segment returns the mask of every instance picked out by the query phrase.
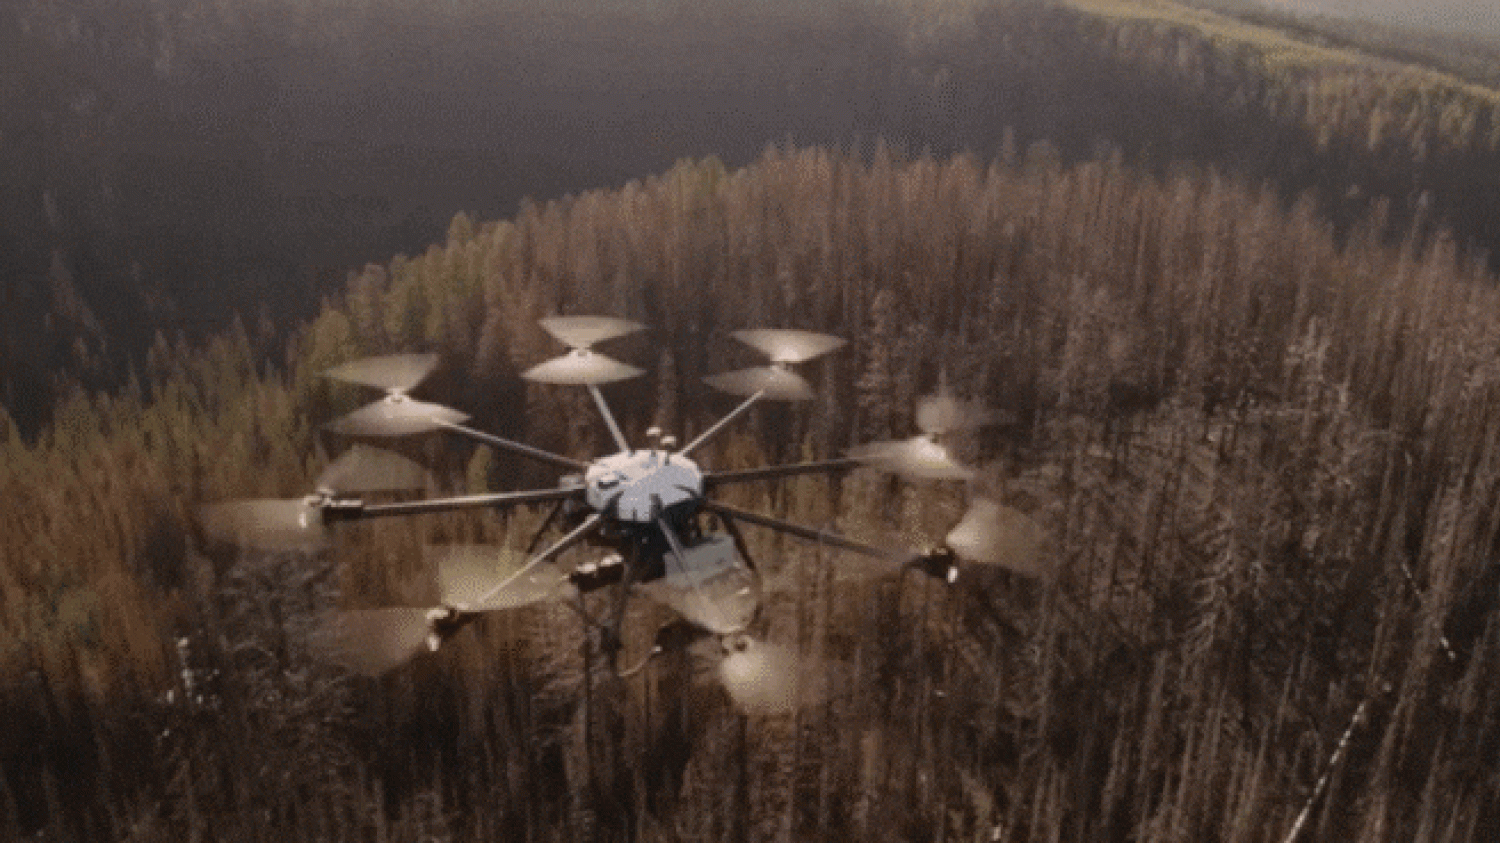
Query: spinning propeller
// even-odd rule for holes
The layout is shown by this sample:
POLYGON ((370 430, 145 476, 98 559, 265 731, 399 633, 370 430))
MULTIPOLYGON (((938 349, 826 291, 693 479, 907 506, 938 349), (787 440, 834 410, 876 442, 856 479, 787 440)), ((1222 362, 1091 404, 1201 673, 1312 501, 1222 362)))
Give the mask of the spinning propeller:
POLYGON ((708 669, 701 675, 722 687, 736 710, 745 715, 762 716, 785 715, 826 702, 833 696, 838 684, 834 677, 846 676, 852 672, 847 664, 803 655, 793 647, 759 638, 745 632, 717 635, 685 619, 663 625, 657 632, 653 648, 645 661, 620 676, 633 675, 654 657, 671 652, 685 652, 708 669))
POLYGON ((355 411, 328 424, 327 429, 335 433, 350 435, 396 436, 424 433, 467 421, 468 415, 453 409, 411 398, 408 393, 430 374, 437 365, 438 357, 435 353, 396 354, 353 361, 323 372, 325 377, 384 390, 387 394, 384 399, 355 411))
POLYGON ((342 611, 335 614, 327 626, 313 635, 310 644, 312 650, 324 658, 359 673, 376 676, 401 666, 430 645, 433 649, 446 637, 437 630, 450 614, 442 608, 428 609, 399 607, 342 611))
MULTIPOLYGON (((723 516, 778 529, 852 551, 870 560, 867 564, 845 557, 834 562, 842 570, 834 577, 848 580, 887 575, 910 567, 952 584, 958 577, 958 563, 1000 567, 1032 578, 1049 579, 1052 573, 1044 564, 1045 534, 1037 523, 1021 512, 988 499, 977 498, 939 547, 920 551, 866 545, 833 535, 822 535, 772 519, 711 502, 707 508, 723 516)), ((755 715, 782 715, 829 700, 838 686, 837 677, 849 668, 839 662, 806 658, 789 646, 757 639, 743 631, 718 635, 720 651, 715 675, 741 713, 755 715)), ((667 603, 686 619, 708 632, 717 631, 690 613, 690 607, 667 603)))
POLYGON ((944 545, 960 559, 975 564, 997 566, 1021 575, 1043 580, 1051 580, 1056 573, 1046 562, 1046 533, 1036 521, 1020 511, 986 498, 974 498, 966 514, 946 536, 944 545))
MULTIPOLYGON (((827 693, 826 673, 790 648, 753 637, 747 630, 760 611, 762 594, 760 578, 755 569, 742 563, 735 540, 729 536, 705 537, 687 549, 670 525, 660 517, 655 523, 670 546, 663 559, 665 570, 663 577, 636 587, 645 595, 675 611, 687 624, 718 639, 717 663, 714 674, 741 713, 755 715, 780 715, 826 700, 827 693)), ((653 656, 670 646, 659 633, 653 656)))
POLYGON ((720 637, 721 656, 716 669, 717 678, 739 711, 744 714, 770 716, 793 713, 797 710, 826 702, 835 688, 831 676, 841 666, 834 663, 806 658, 790 647, 739 634, 720 637))
POLYGON ((921 435, 905 439, 874 442, 852 448, 848 452, 850 457, 872 468, 911 479, 944 480, 970 480, 974 475, 974 471, 955 460, 949 450, 932 436, 921 435))
POLYGON ((916 424, 922 434, 906 439, 873 442, 850 449, 849 455, 865 465, 910 479, 949 480, 967 480, 973 477, 973 471, 956 460, 942 441, 947 434, 999 423, 1004 414, 985 408, 976 402, 961 401, 950 392, 944 376, 936 394, 920 398, 916 411, 916 424))
POLYGON ((608 317, 587 316, 550 317, 541 321, 542 328, 571 349, 569 353, 532 367, 521 375, 525 379, 549 384, 596 386, 631 378, 644 374, 644 370, 618 361, 592 350, 593 344, 643 330, 644 326, 632 321, 608 317))
POLYGON ((479 545, 452 545, 428 549, 427 557, 436 571, 441 604, 466 612, 494 611, 518 608, 543 602, 574 598, 578 592, 563 569, 552 563, 538 565, 517 577, 527 563, 526 555, 513 549, 479 545))
POLYGON ((314 493, 299 498, 236 500, 200 506, 197 516, 206 534, 215 539, 271 552, 316 551, 327 547, 330 533, 324 514, 325 505, 346 493, 407 491, 422 489, 427 485, 427 472, 423 467, 394 452, 356 444, 328 466, 317 478, 314 493))
POLYGON ((401 666, 423 650, 436 651, 459 630, 483 614, 576 597, 577 591, 568 573, 549 561, 528 566, 524 555, 508 549, 473 545, 459 545, 433 549, 428 556, 436 568, 439 590, 439 605, 428 608, 385 608, 338 611, 312 643, 323 657, 362 674, 377 675, 401 666))
POLYGON ((802 377, 790 369, 791 365, 802 363, 834 351, 844 345, 846 341, 838 337, 791 329, 757 329, 733 332, 732 336, 764 354, 772 365, 742 369, 705 378, 705 382, 715 389, 734 395, 747 396, 759 395, 768 400, 802 401, 815 397, 812 388, 802 377))
MULTIPOLYGON (((906 439, 871 443, 851 449, 850 457, 870 467, 911 479, 946 480, 972 480, 976 472, 955 459, 942 440, 948 434, 1005 422, 1006 414, 954 396, 943 374, 936 394, 919 398, 915 416, 920 435, 906 439)), ((918 566, 935 576, 955 577, 956 567, 940 574, 940 562, 945 556, 971 564, 998 566, 1027 577, 1050 579, 1054 573, 1045 563, 1046 532, 1029 515, 991 499, 975 496, 960 522, 948 533, 940 547, 921 556, 918 566)))

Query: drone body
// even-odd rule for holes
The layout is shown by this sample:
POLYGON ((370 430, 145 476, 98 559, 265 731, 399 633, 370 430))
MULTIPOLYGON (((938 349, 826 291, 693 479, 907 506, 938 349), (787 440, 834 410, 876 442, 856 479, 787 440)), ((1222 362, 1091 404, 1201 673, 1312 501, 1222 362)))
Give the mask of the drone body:
POLYGON ((698 465, 688 458, 659 448, 649 448, 635 451, 624 451, 595 460, 584 474, 585 500, 592 510, 601 513, 612 510, 617 521, 633 524, 649 524, 660 514, 671 512, 695 512, 703 502, 704 476, 698 465))
MULTIPOLYGON (((814 393, 792 366, 840 348, 841 339, 803 331, 768 329, 736 332, 733 336, 768 356, 770 364, 704 379, 716 389, 745 397, 736 408, 683 447, 653 428, 644 447, 634 447, 622 433, 598 387, 645 373, 592 350, 593 344, 639 330, 638 324, 608 317, 553 317, 541 325, 571 350, 522 374, 531 381, 588 388, 617 449, 586 463, 466 427, 463 413, 407 395, 436 366, 436 355, 395 355, 346 363, 326 375, 386 390, 386 398, 329 424, 335 432, 359 435, 407 435, 442 430, 566 470, 555 488, 374 504, 346 492, 410 488, 409 471, 386 458, 343 458, 320 478, 317 494, 290 501, 244 501, 204 508, 204 526, 211 534, 271 550, 322 549, 335 522, 473 508, 499 508, 550 503, 553 507, 520 560, 487 548, 454 548, 438 557, 439 607, 348 611, 332 637, 330 651, 351 667, 373 674, 390 669, 423 648, 437 650, 446 639, 485 613, 551 600, 578 601, 582 617, 595 627, 611 656, 617 653, 628 599, 639 594, 667 607, 698 635, 717 635, 722 642, 719 680, 742 711, 775 715, 802 705, 796 653, 750 635, 762 605, 761 581, 737 525, 747 523, 887 562, 892 573, 912 568, 952 582, 958 561, 993 562, 1034 575, 1034 534, 1024 516, 988 501, 979 501, 943 545, 922 551, 878 547, 714 501, 712 491, 724 485, 797 475, 840 472, 864 466, 926 480, 963 480, 972 473, 949 457, 939 438, 948 431, 989 423, 989 415, 943 394, 925 401, 918 413, 921 437, 862 446, 845 458, 722 472, 707 471, 689 456, 761 400, 806 400, 814 393), (604 620, 593 620, 583 608, 583 594, 614 587, 613 609, 604 620), (583 543, 607 549, 607 555, 566 567, 559 558, 583 543), (541 543, 555 527, 564 533, 543 548, 541 543), (704 530, 708 514, 726 531, 704 530), (1015 559, 986 559, 1004 553, 1015 559)), ((671 623, 659 632, 653 656, 686 639, 671 623)))

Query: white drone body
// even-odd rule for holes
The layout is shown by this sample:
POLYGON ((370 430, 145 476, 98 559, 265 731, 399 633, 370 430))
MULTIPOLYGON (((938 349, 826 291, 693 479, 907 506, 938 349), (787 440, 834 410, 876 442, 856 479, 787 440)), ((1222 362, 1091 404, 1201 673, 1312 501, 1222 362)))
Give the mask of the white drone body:
POLYGON ((649 524, 662 512, 674 512, 698 506, 704 495, 704 473, 690 458, 659 448, 649 448, 644 450, 624 451, 598 459, 589 465, 584 477, 586 504, 595 511, 602 512, 612 507, 616 518, 629 524, 649 524))
POLYGON ((558 599, 583 601, 583 594, 614 586, 616 597, 609 621, 594 624, 608 653, 618 653, 627 599, 637 593, 671 609, 682 621, 661 628, 652 656, 701 634, 717 635, 722 643, 718 679, 742 712, 780 714, 812 701, 794 651, 757 639, 749 632, 761 609, 761 582, 737 525, 747 523, 883 561, 892 572, 915 569, 952 583, 959 561, 995 563, 1034 577, 1040 532, 1025 516, 991 501, 978 500, 941 546, 921 551, 875 546, 723 504, 711 496, 718 486, 804 474, 840 472, 863 466, 928 481, 969 479, 973 471, 951 459, 939 438, 948 431, 989 423, 990 415, 947 394, 924 400, 917 413, 921 436, 860 446, 844 458, 720 472, 703 469, 690 455, 761 400, 802 401, 814 396, 811 386, 791 367, 842 347, 840 338, 798 330, 766 329, 735 332, 732 336, 766 355, 770 364, 705 378, 710 387, 745 398, 738 406, 683 447, 653 428, 644 447, 633 447, 618 427, 599 386, 645 373, 595 351, 592 345, 642 329, 638 323, 607 317, 576 316, 542 319, 542 327, 571 350, 522 374, 528 381, 587 387, 618 450, 585 462, 463 426, 467 415, 408 395, 438 365, 436 354, 404 354, 353 361, 326 372, 330 377, 383 389, 387 396, 328 425, 333 432, 363 436, 400 436, 443 430, 566 470, 555 488, 372 504, 350 493, 415 489, 426 485, 422 469, 390 453, 357 445, 320 475, 315 495, 289 500, 238 501, 203 508, 202 522, 209 535, 272 551, 324 549, 335 522, 472 508, 554 505, 524 554, 495 548, 448 547, 436 560, 441 606, 348 611, 326 643, 331 653, 350 666, 372 674, 388 670, 423 649, 436 649, 463 626, 486 613, 558 599), (608 555, 566 567, 559 558, 582 542, 611 549, 608 555), (566 532, 543 549, 539 543, 555 525, 566 532), (728 533, 709 532, 701 521, 710 514, 728 533))

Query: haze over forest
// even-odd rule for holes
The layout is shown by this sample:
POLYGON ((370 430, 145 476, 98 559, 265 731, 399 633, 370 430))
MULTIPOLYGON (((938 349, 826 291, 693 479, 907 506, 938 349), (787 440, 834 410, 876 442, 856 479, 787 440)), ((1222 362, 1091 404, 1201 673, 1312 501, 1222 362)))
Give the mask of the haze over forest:
MULTIPOLYGON (((0 106, 3 110, 0 282, 6 304, 2 401, 29 431, 46 416, 59 370, 91 387, 117 384, 158 330, 204 336, 236 314, 288 330, 352 268, 437 241, 458 209, 485 220, 513 213, 524 196, 543 200, 656 172, 682 157, 714 155, 744 165, 769 144, 789 141, 870 152, 876 139, 911 154, 971 151, 986 158, 1046 141, 1069 162, 1116 151, 1157 173, 1190 162, 1273 182, 1287 198, 1310 188, 1341 226, 1354 222, 1382 198, 1399 226, 1430 200, 1429 220, 1454 229, 1462 244, 1492 251, 1500 235, 1493 180, 1495 154, 1481 127, 1473 141, 1435 142, 1447 96, 1381 91, 1379 78, 1339 73, 1317 84, 1319 56, 1290 78, 1267 74, 1250 29, 1212 42, 1217 24, 1105 2, 634 3, 331 3, 270 0, 231 5, 169 0, 148 4, 37 0, 0 15, 0 106), (1390 100, 1389 130, 1338 122, 1368 110, 1373 96, 1390 100), (1387 139, 1417 126, 1416 147, 1387 139), (1407 115, 1411 101, 1433 112, 1407 115)), ((1378 33, 1365 39, 1369 55, 1389 51, 1484 84, 1500 84, 1498 54, 1378 33)), ((1471 110, 1482 123, 1488 106, 1481 97, 1471 110)))
MULTIPOLYGON (((0 837, 66 840, 1009 840, 1489 843, 1500 829, 1500 301, 1500 54, 1482 4, 1439 3, 1409 31, 1387 3, 1118 0, 876 0, 860 1, 408 0, 29 0, 0 9, 0 541, 0 792, 0 837), (732 504, 893 546, 944 535, 976 489, 1041 526, 1040 577, 967 567, 954 587, 906 574, 860 579, 824 546, 748 536, 771 582, 758 625, 837 667, 841 693, 794 717, 742 717, 703 675, 702 653, 676 651, 628 681, 600 667, 571 608, 549 605, 480 620, 438 651, 379 679, 350 676, 307 644, 332 607, 431 606, 430 548, 475 540, 518 550, 542 513, 468 513, 351 527, 328 553, 267 555, 228 545, 202 524, 200 504, 244 498, 298 500, 348 440, 321 427, 371 397, 318 375, 360 357, 430 349, 442 364, 413 396, 462 409, 481 428, 584 460, 605 446, 586 394, 522 381, 519 372, 559 351, 536 320, 554 314, 605 313, 652 326, 609 349, 650 375, 607 388, 632 442, 654 423, 690 437, 727 409, 701 378, 744 362, 724 334, 748 326, 802 327, 850 340, 807 372, 819 396, 800 409, 759 408, 697 457, 717 469, 838 456, 854 443, 912 434, 914 401, 942 381, 1008 420, 959 443, 980 473, 972 489, 855 471, 835 483, 802 477, 725 493, 732 504)), ((557 478, 503 454, 425 439, 396 445, 434 471, 429 488, 462 492, 553 484, 557 478)), ((644 653, 659 615, 632 614, 627 654, 644 653)))
POLYGON ((1382 23, 1435 28, 1491 37, 1500 37, 1500 7, 1484 0, 1428 0, 1424 2, 1403 2, 1399 0, 1262 0, 1262 5, 1301 14, 1330 15, 1382 23))

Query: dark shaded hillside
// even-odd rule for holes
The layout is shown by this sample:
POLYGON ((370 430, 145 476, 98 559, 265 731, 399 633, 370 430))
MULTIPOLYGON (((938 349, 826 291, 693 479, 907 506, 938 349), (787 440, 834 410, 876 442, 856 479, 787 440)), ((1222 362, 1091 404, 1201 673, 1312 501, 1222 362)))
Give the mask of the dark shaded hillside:
POLYGON ((160 329, 197 335, 221 327, 236 310, 252 321, 264 309, 285 325, 305 315, 347 268, 435 240, 458 207, 492 216, 513 212, 523 195, 550 196, 613 183, 666 166, 681 155, 721 154, 741 162, 781 138, 836 142, 880 133, 877 103, 898 49, 895 29, 875 23, 833 23, 808 12, 789 19, 686 17, 667 28, 660 19, 617 10, 596 17, 536 11, 521 4, 460 14, 378 3, 355 11, 351 29, 331 32, 264 14, 196 33, 174 15, 161 20, 113 6, 79 14, 84 29, 21 33, 13 13, 0 18, 6 85, 0 88, 7 143, 0 147, 0 227, 5 233, 0 289, 18 306, 6 308, 5 402, 30 430, 50 402, 49 372, 69 372, 95 385, 114 381, 160 329), (89 335, 90 361, 78 361, 67 325, 39 337, 40 316, 55 306, 48 277, 55 253, 112 342, 108 356, 89 335), (811 82, 820 90, 809 96, 797 90, 811 82))
POLYGON ((1494 114, 1442 93, 1407 95, 1401 75, 1336 75, 1265 64, 1255 42, 1226 41, 1168 3, 1142 20, 1139 4, 1009 2, 931 28, 932 3, 861 4, 677 5, 462 3, 435 8, 380 1, 346 4, 252 3, 239 10, 175 0, 152 6, 39 2, 0 17, 0 108, 6 116, 0 155, 0 291, 4 304, 0 398, 29 433, 47 416, 57 378, 116 385, 160 330, 203 336, 239 313, 253 326, 266 314, 282 329, 305 316, 351 267, 437 239, 456 208, 491 217, 512 213, 523 196, 549 197, 623 181, 684 156, 715 154, 736 165, 782 139, 869 150, 877 137, 905 150, 973 151, 985 159, 1046 139, 1071 162, 1112 150, 1157 172, 1199 165, 1274 184, 1284 198, 1310 189, 1342 228, 1365 215, 1373 197, 1387 197, 1397 232, 1416 216, 1454 230, 1462 247, 1488 248, 1500 240, 1494 114), (1388 128, 1372 135, 1370 112, 1391 111, 1388 128))
MULTIPOLYGON (((1370 842, 1494 840, 1500 699, 1494 556, 1500 529, 1500 300, 1493 275, 1458 256, 1451 241, 1384 243, 1365 225, 1340 242, 1309 200, 1286 210, 1272 190, 1198 172, 1159 181, 1106 161, 1065 168, 1042 150, 1015 166, 775 150, 741 171, 707 159, 638 182, 527 208, 498 224, 455 218, 447 242, 354 275, 268 372, 242 329, 201 348, 154 346, 143 383, 111 396, 74 396, 34 444, 0 427, 0 626, 0 709, 26 729, 0 729, 0 834, 68 839, 616 839, 1137 840, 1282 841, 1355 711, 1364 715, 1304 839, 1370 842), (698 377, 739 363, 724 333, 748 325, 790 325, 844 335, 851 346, 818 367, 819 401, 760 413, 701 457, 710 468, 748 466, 779 452, 831 456, 856 439, 910 433, 912 399, 946 372, 955 389, 1014 414, 1019 423, 971 444, 983 463, 979 486, 1047 526, 1056 587, 971 569, 955 591, 924 581, 832 581, 827 552, 751 534, 754 555, 794 588, 768 599, 765 621, 811 651, 849 663, 845 694, 794 721, 734 716, 682 657, 626 682, 584 667, 576 617, 566 607, 485 619, 441 651, 382 681, 353 679, 310 657, 305 638, 328 605, 430 605, 422 545, 479 539, 517 544, 541 515, 428 519, 348 531, 334 554, 268 558, 208 544, 189 516, 198 501, 300 494, 326 461, 314 428, 366 399, 315 374, 363 354, 437 348, 444 366, 419 397, 460 406, 494 431, 581 458, 604 438, 580 391, 523 383, 515 372, 558 352, 534 321, 545 314, 601 311, 650 323, 651 333, 610 349, 655 375, 607 389, 632 437, 653 421, 690 436, 725 408, 698 377)), ((961 508, 960 490, 854 474, 833 488, 811 480, 742 488, 734 503, 863 536, 940 536, 961 508)), ((417 448, 455 488, 522 483, 510 461, 438 444, 417 448)), ((644 612, 629 627, 631 655, 646 648, 658 618, 644 612)))

